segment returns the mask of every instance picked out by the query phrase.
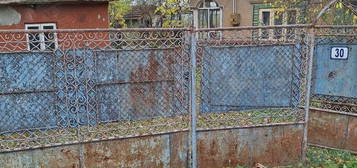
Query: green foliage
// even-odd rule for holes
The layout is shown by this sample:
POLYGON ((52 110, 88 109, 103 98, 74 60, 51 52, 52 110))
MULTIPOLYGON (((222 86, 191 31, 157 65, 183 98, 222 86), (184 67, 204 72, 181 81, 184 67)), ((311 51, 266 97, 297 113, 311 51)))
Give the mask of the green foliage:
POLYGON ((125 21, 123 17, 131 8, 132 0, 118 0, 114 1, 111 1, 109 4, 109 9, 110 27, 118 28, 125 27, 126 27, 125 21))
POLYGON ((248 167, 240 166, 235 167, 238 168, 246 168, 248 167))
MULTIPOLYGON (((300 163, 284 166, 279 166, 276 168, 357 168, 357 156, 350 153, 341 151, 325 149, 314 147, 309 147, 307 153, 307 160, 306 164, 300 163)), ((243 166, 242 166, 238 166, 234 168, 247 168, 243 166)))
MULTIPOLYGON (((279 0, 275 0, 268 3, 274 7, 281 9, 282 12, 286 11, 290 9, 298 9, 299 13, 298 21, 301 23, 312 23, 317 16, 320 12, 331 0, 320 1, 320 3, 316 3, 316 0, 285 0, 283 1, 279 0)), ((322 24, 336 24, 334 25, 343 24, 357 24, 357 17, 353 10, 352 12, 353 7, 348 3, 340 0, 332 6, 322 17, 319 23, 322 24)))
POLYGON ((307 157, 307 161, 308 167, 315 168, 320 168, 318 167, 327 168, 357 168, 357 156, 355 156, 347 152, 345 152, 334 150, 323 149, 314 147, 310 147, 309 149, 308 147, 307 157))
POLYGON ((157 8, 155 12, 161 16, 163 20, 162 28, 163 27, 167 28, 178 27, 183 27, 184 25, 182 18, 182 14, 189 12, 189 9, 188 0, 164 0, 164 2, 157 8))

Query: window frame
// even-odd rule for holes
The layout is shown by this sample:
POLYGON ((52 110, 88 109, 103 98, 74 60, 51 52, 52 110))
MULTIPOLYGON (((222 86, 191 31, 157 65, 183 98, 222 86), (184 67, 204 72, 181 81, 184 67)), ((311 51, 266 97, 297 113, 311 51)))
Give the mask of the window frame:
POLYGON ((194 25, 198 28, 213 28, 209 25, 211 25, 211 22, 209 17, 211 12, 218 10, 220 14, 219 19, 219 26, 218 24, 216 28, 220 28, 223 27, 223 10, 221 6, 215 1, 214 1, 217 5, 217 7, 206 7, 205 4, 206 0, 202 0, 204 1, 200 1, 200 3, 198 3, 198 6, 196 10, 194 10, 194 16, 196 21, 194 25), (207 21, 204 21, 207 23, 207 27, 199 27, 200 23, 199 19, 200 11, 207 11, 207 21), (201 6, 202 3, 203 5, 203 7, 199 7, 201 6))
MULTIPOLYGON (((26 35, 28 46, 27 44, 28 51, 40 51, 53 50, 51 49, 46 48, 46 44, 45 33, 43 32, 39 32, 40 42, 40 48, 38 49, 31 49, 30 44, 31 43, 30 39, 30 35, 28 32, 26 35)), ((25 30, 30 30, 29 27, 37 27, 39 28, 35 30, 41 31, 50 30, 56 30, 57 28, 56 23, 34 23, 36 24, 28 23, 30 24, 25 24, 25 30), (44 29, 45 26, 51 26, 54 28, 52 29, 44 29)), ((56 50, 58 47, 57 37, 57 33, 53 33, 54 37, 53 41, 55 46, 54 50, 56 50)))
MULTIPOLYGON (((259 15, 258 26, 275 26, 275 12, 280 11, 280 12, 284 10, 277 8, 265 8, 263 9, 259 9, 259 15), (263 12, 270 12, 269 21, 269 25, 263 25, 263 12)), ((263 34, 263 33, 262 29, 259 29, 259 35, 260 39, 267 40, 286 40, 287 38, 287 33, 288 33, 286 28, 282 28, 281 37, 282 38, 275 38, 274 31, 273 29, 268 29, 268 38, 261 38, 263 34)), ((292 24, 288 24, 288 16, 287 16, 289 11, 295 11, 296 13, 295 20, 295 24, 297 24, 299 15, 300 15, 299 10, 295 8, 291 8, 282 13, 282 24, 280 25, 290 25, 292 24)))

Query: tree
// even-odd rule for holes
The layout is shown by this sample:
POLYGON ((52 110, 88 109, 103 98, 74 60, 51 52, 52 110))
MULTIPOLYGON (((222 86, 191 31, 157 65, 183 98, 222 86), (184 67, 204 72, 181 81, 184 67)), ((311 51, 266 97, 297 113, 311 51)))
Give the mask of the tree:
POLYGON ((114 1, 111 1, 109 4, 109 11, 110 27, 119 28, 126 27, 125 21, 123 17, 130 9, 131 11, 132 0, 118 0, 114 1))
MULTIPOLYGON (((299 8, 300 14, 298 18, 299 23, 312 23, 319 14, 322 9, 332 1, 330 0, 283 0, 285 1, 277 0, 273 0, 269 2, 273 7, 279 8, 282 13, 290 9, 299 8)), ((337 0, 329 9, 326 13, 324 13, 321 17, 320 23, 327 24, 357 24, 357 19, 356 8, 353 4, 355 0, 337 0)))
POLYGON ((160 15, 161 17, 162 27, 170 28, 179 27, 183 27, 184 25, 183 15, 189 13, 189 4, 188 0, 166 0, 156 9, 156 13, 160 15))

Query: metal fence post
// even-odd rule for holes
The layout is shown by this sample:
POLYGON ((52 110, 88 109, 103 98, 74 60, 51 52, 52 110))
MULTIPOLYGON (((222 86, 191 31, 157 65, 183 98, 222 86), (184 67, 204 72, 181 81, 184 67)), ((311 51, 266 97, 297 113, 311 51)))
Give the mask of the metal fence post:
POLYGON ((305 107, 304 109, 305 113, 305 117, 304 121, 305 121, 304 127, 303 146, 302 155, 302 159, 305 163, 306 159, 306 155, 308 143, 307 144, 308 130, 309 113, 310 105, 311 86, 312 80, 312 69, 314 56, 315 36, 314 30, 314 26, 311 26, 313 27, 309 29, 308 37, 309 41, 309 52, 307 56, 308 62, 307 67, 308 65, 307 74, 307 79, 305 101, 305 107))
POLYGON ((197 144, 196 123, 197 116, 196 107, 196 54, 197 40, 195 36, 195 32, 194 29, 191 29, 190 34, 191 41, 191 45, 190 49, 191 49, 190 53, 191 57, 191 73, 190 98, 191 110, 190 108, 191 114, 191 157, 192 161, 191 162, 191 168, 196 168, 197 166, 197 144))

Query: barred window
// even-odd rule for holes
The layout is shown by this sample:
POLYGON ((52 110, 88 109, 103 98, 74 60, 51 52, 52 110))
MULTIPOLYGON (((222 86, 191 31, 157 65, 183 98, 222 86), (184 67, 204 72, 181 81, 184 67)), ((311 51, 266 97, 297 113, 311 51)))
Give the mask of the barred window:
MULTIPOLYGON (((28 50, 33 51, 41 51, 52 50, 56 49, 57 43, 56 35, 55 33, 47 32, 42 32, 40 33, 29 33, 27 36, 28 46, 28 50)), ((26 30, 55 30, 56 28, 56 24, 52 23, 47 23, 43 24, 26 24, 25 26, 26 30)))

